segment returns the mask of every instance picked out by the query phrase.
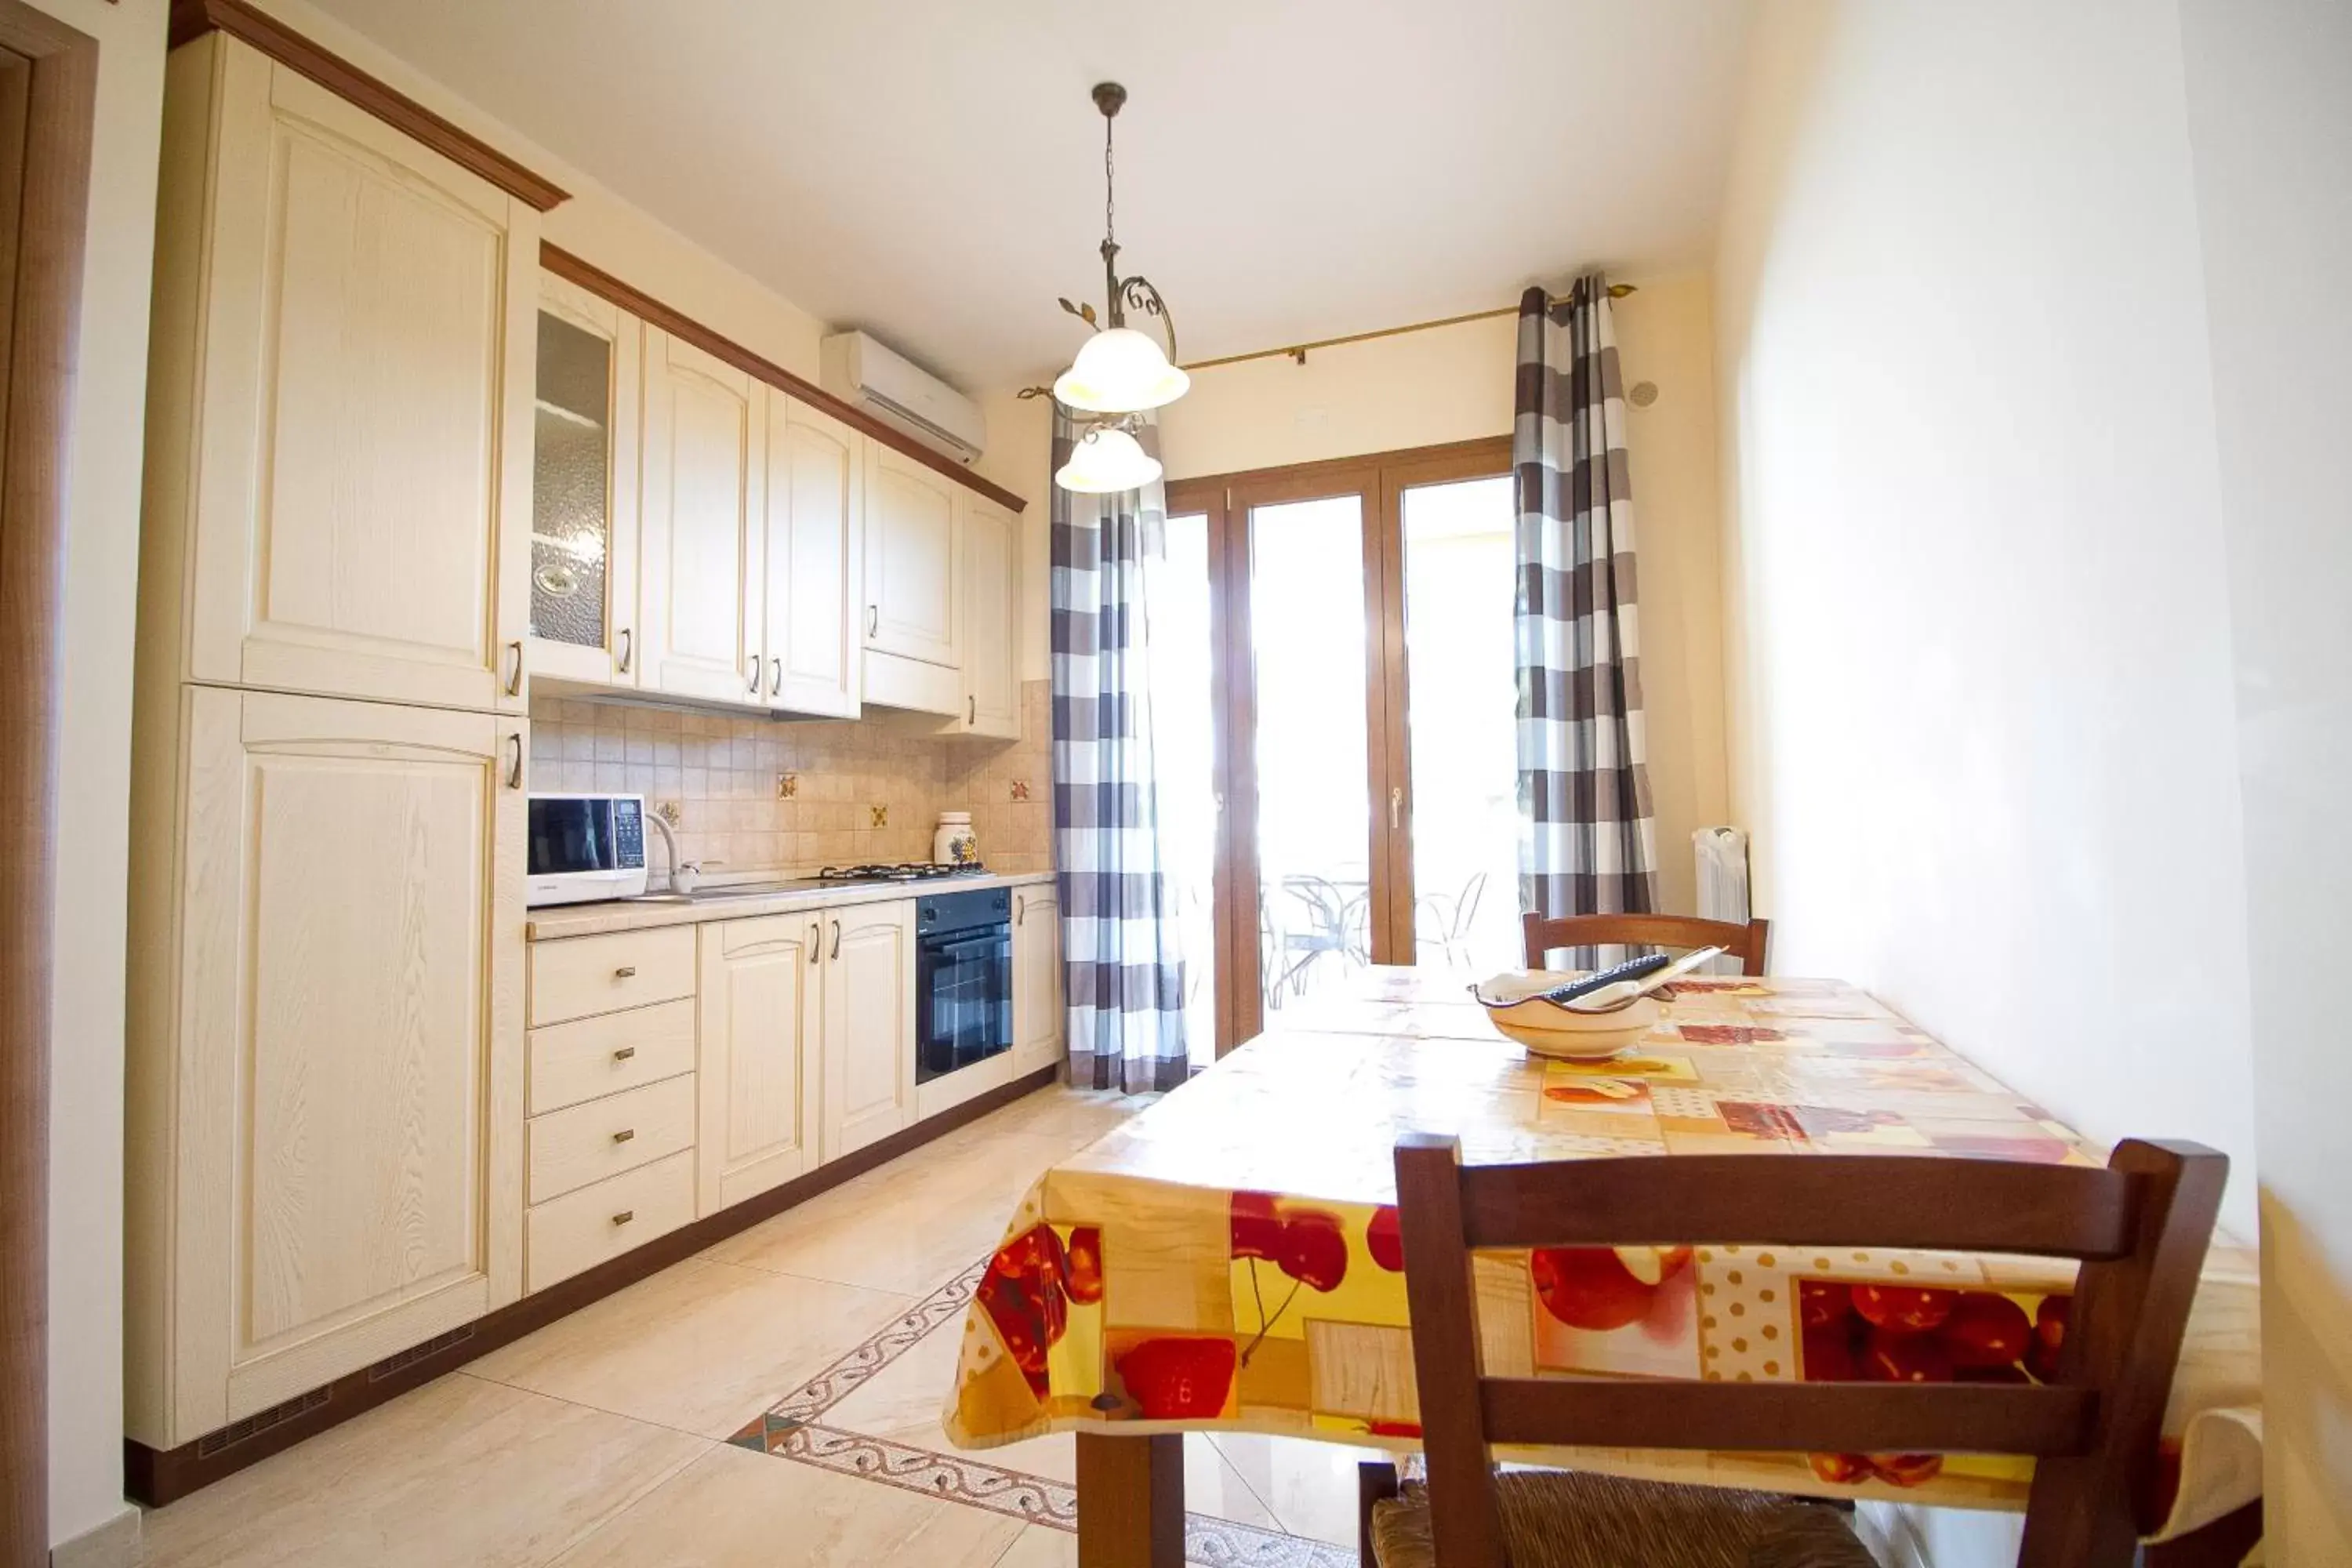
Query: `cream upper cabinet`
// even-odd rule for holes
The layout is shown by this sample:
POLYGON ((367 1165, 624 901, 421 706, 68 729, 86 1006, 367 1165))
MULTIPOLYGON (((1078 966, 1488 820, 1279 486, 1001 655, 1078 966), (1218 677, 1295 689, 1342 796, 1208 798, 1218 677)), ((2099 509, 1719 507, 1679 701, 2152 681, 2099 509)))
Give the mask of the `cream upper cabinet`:
POLYGON ((824 1002, 823 1158, 830 1162, 911 1125, 915 1119, 915 904, 911 900, 824 910, 826 951, 824 1002))
POLYGON ((814 914, 762 917, 702 925, 700 929, 698 1183, 698 1212, 709 1215, 798 1176, 816 1163, 824 921, 814 914))
POLYGON ((937 471, 879 442, 870 443, 865 595, 865 645, 866 649, 955 669, 962 653, 957 584, 957 523, 964 488, 937 471))
POLYGON ((1015 1072, 1024 1074, 1062 1061, 1065 1027, 1058 897, 1054 885, 1046 883, 1012 889, 1014 915, 1013 925, 1013 1064, 1015 1072))
POLYGON ((475 1319, 520 1295, 522 1207, 524 721, 494 715, 184 686, 178 712, 182 842, 176 881, 132 989, 131 1430, 152 1447, 178 1445, 475 1319))
POLYGON ((860 714, 866 524, 866 437, 840 421, 781 393, 770 392, 768 405, 763 639, 769 665, 768 702, 773 708, 806 714, 854 718, 860 714))
POLYGON ((164 187, 159 215, 146 576, 156 612, 149 632, 179 646, 184 679, 473 709, 520 708, 528 594, 538 213, 246 44, 214 33, 170 56, 164 187))
POLYGON ((603 685, 635 686, 639 655, 636 618, 637 519, 643 330, 635 317, 567 280, 541 271, 537 315, 528 659, 531 673, 603 685))
POLYGON ((645 331, 645 391, 640 594, 640 688, 696 700, 762 706, 768 683, 761 616, 768 387, 732 366, 669 334, 649 327, 645 331))
POLYGON ((964 512, 961 529, 961 594, 964 604, 961 669, 964 710, 959 717, 961 733, 1017 740, 1022 712, 1018 678, 1018 531, 1016 515, 988 499, 968 494, 958 497, 964 512))

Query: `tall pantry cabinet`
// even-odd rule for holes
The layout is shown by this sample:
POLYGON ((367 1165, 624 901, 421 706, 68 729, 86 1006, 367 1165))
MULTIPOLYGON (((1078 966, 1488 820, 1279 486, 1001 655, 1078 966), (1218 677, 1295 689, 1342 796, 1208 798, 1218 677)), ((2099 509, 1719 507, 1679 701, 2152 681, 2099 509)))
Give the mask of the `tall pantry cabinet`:
POLYGON ((463 1324, 520 1293, 523 766, 538 210, 224 32, 184 43, 169 56, 152 365, 135 730, 129 1126, 129 1435, 153 1449, 178 1446, 463 1324))

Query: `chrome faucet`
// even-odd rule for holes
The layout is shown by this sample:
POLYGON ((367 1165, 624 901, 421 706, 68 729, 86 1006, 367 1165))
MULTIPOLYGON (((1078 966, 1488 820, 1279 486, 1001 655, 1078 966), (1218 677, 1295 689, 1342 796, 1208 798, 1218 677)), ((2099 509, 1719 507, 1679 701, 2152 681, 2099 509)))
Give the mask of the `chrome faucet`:
POLYGON ((677 838, 669 822, 658 812, 646 813, 646 819, 657 828, 666 846, 668 860, 668 889, 682 896, 693 892, 700 868, 698 863, 680 861, 677 838))

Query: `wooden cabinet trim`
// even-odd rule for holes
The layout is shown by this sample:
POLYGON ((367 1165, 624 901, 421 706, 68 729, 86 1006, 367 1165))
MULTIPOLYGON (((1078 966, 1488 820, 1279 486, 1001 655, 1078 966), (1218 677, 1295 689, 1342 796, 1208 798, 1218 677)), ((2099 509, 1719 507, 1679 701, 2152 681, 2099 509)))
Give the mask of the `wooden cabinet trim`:
POLYGON ((322 47, 243 0, 173 0, 167 43, 173 49, 215 30, 225 33, 311 80, 538 210, 547 212, 569 198, 566 191, 420 103, 322 47))
MULTIPOLYGON (((1025 510, 1025 499, 970 471, 958 463, 817 386, 551 242, 541 240, 540 258, 541 267, 820 411, 1017 513, 1025 510)), ((184 0, 189 4, 241 4, 243 0, 184 0)))

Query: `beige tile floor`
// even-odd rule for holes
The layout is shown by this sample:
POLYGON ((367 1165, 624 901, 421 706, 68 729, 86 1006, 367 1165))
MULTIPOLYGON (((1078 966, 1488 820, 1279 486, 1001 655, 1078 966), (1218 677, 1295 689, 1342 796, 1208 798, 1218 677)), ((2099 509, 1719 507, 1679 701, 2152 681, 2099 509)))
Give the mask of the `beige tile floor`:
MULTIPOLYGON (((670 1568, 1071 1568, 1076 1539, 1065 1531, 728 1446, 723 1438, 992 1249, 1014 1203, 1042 1171, 1133 1112, 1138 1101, 1058 1089, 1034 1095, 412 1393, 144 1519, 151 1568, 221 1564, 670 1568)), ((1189 1439, 1188 1506, 1246 1526, 1346 1545, 1354 1542, 1354 1450, 1305 1442, 1223 1434, 1189 1439)), ((937 1419, 958 1340, 954 1330, 931 1335, 828 1413, 826 1424, 950 1453, 937 1419)), ((1073 1439, 1056 1436, 977 1456, 993 1465, 1056 1479, 1071 1477, 1073 1439)))

